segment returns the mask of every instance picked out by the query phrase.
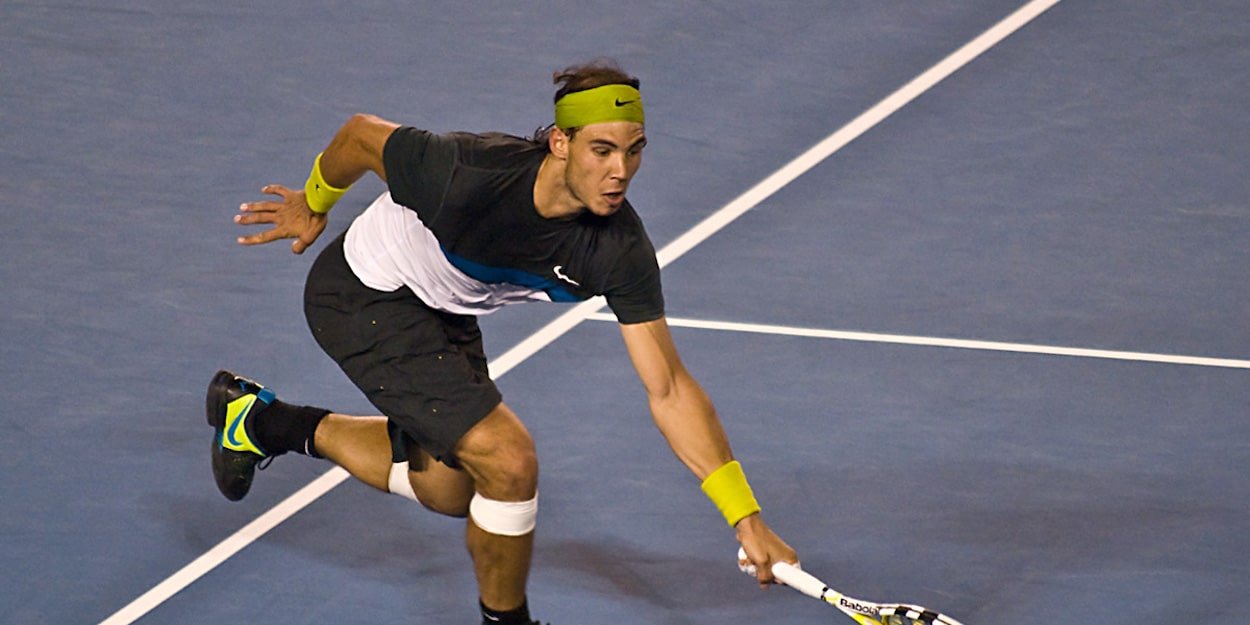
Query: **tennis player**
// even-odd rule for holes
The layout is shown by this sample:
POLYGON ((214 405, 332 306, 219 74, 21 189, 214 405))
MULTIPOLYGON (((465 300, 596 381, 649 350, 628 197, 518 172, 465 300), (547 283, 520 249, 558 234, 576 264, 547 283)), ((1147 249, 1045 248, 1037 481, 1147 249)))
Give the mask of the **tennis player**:
POLYGON ((532 624, 525 591, 538 509, 538 462, 532 437, 490 378, 477 317, 509 304, 531 301, 575 302, 602 294, 616 317, 629 355, 645 389, 656 426, 732 527, 764 586, 771 581, 771 563, 796 560, 796 553, 768 527, 708 397, 683 366, 665 320, 660 273, 654 249, 626 194, 647 143, 639 81, 608 60, 556 72, 555 123, 530 140, 501 134, 434 134, 367 115, 352 116, 316 158, 303 191, 272 184, 262 190, 280 199, 241 205, 236 224, 269 226, 237 241, 246 246, 293 237, 292 252, 303 253, 325 229, 327 212, 355 181, 372 171, 389 187, 315 260, 305 284, 305 314, 314 337, 383 416, 351 416, 280 401, 269 388, 224 370, 215 375, 208 389, 208 421, 215 430, 212 465, 218 488, 232 501, 248 492, 258 462, 291 451, 332 461, 369 486, 416 501, 437 513, 467 518, 466 543, 476 571, 483 624, 532 624))

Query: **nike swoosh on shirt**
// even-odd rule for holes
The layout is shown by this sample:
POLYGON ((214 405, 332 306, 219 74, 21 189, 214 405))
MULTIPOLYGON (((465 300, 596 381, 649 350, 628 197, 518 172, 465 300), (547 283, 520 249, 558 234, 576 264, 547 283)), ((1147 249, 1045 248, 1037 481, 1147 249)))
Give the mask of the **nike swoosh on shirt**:
POLYGON ((571 284, 575 286, 580 286, 579 282, 573 280, 562 272, 563 265, 558 265, 553 268, 553 271, 558 278, 571 284))

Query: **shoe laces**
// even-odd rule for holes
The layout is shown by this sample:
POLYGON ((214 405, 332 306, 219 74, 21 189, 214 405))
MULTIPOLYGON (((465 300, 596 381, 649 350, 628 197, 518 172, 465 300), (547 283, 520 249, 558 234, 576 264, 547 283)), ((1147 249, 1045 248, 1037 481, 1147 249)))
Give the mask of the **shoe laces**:
POLYGON ((277 456, 271 455, 265 457, 257 466, 257 470, 264 470, 271 464, 273 459, 277 456))

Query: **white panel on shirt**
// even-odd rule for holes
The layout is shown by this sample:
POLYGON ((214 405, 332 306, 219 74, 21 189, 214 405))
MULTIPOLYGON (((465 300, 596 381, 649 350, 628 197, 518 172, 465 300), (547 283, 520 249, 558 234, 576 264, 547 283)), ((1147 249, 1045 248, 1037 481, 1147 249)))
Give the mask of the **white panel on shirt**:
POLYGON ((376 290, 390 292, 406 286, 430 307, 455 314, 478 315, 488 314, 508 304, 532 301, 550 301, 549 295, 540 290, 505 283, 489 284, 475 280, 454 267, 443 253, 434 235, 421 221, 415 212, 394 202, 389 193, 383 193, 350 225, 345 238, 344 250, 347 263, 363 284, 376 290))

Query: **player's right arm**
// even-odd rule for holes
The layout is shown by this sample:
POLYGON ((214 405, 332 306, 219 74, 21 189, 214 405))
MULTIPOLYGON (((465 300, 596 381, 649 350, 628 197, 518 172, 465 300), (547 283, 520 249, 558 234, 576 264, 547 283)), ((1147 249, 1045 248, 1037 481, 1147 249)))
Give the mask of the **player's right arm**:
MULTIPOLYGON (((344 190, 356 182, 367 172, 371 171, 385 181, 386 177, 383 161, 383 153, 387 140, 399 125, 372 115, 358 114, 352 117, 340 128, 314 165, 314 176, 319 175, 326 184, 344 190)), ((271 184, 263 188, 261 192, 280 196, 281 201, 265 201, 242 204, 233 221, 241 225, 272 224, 269 229, 254 234, 238 237, 238 243, 245 245, 264 244, 278 239, 293 238, 292 251, 298 255, 313 244, 326 226, 326 213, 312 211, 303 190, 294 190, 281 185, 271 184)))
POLYGON ((368 171, 375 173, 381 180, 387 181, 383 161, 383 153, 387 139, 399 125, 372 115, 356 114, 341 127, 322 154, 320 166, 326 182, 336 187, 345 188, 354 183, 368 171))

